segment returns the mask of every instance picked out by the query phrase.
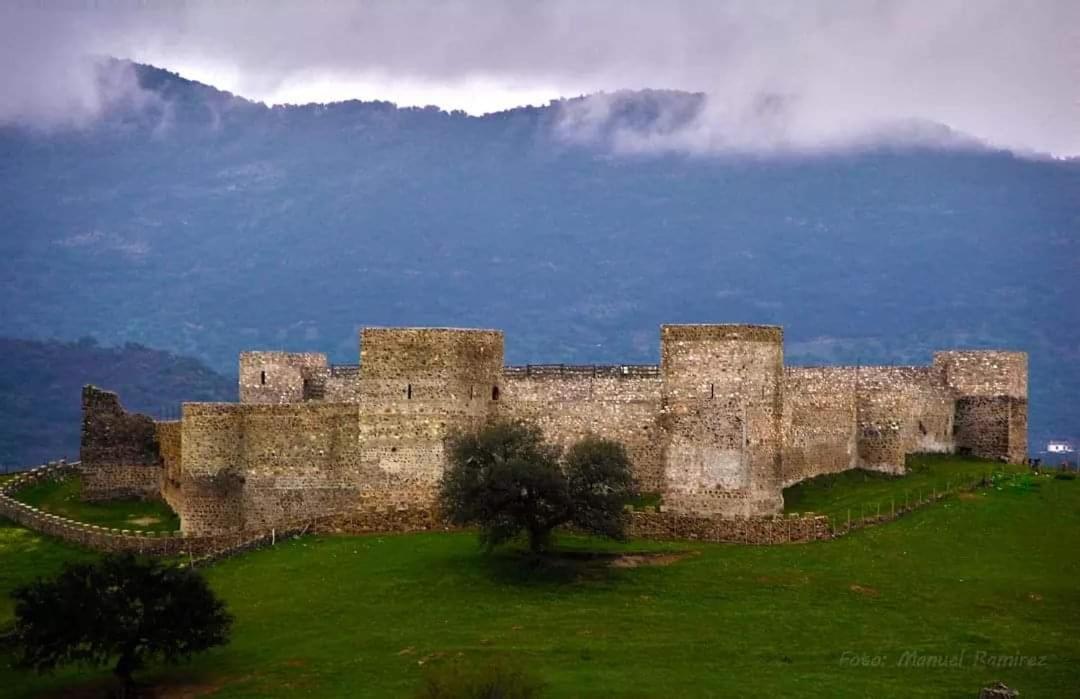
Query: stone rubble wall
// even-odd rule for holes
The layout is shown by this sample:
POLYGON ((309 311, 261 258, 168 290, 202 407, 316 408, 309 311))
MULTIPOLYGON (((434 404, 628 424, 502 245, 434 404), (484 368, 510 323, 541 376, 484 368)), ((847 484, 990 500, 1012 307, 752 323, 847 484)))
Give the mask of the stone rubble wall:
POLYGON ((707 542, 756 544, 763 545, 795 543, 833 539, 827 516, 803 515, 744 517, 704 516, 666 512, 635 511, 630 513, 627 531, 628 536, 635 538, 669 540, 687 540, 707 542))
POLYGON ((163 473, 161 485, 161 496, 175 512, 180 505, 182 473, 182 423, 179 419, 172 421, 160 421, 155 423, 156 436, 163 467, 163 473))
POLYGON ((87 385, 82 392, 82 430, 80 450, 80 459, 83 482, 82 499, 92 501, 121 497, 158 498, 162 489, 163 471, 155 424, 151 418, 124 410, 116 394, 87 385))
POLYGON ((665 500, 675 512, 751 515, 775 514, 782 509, 781 480, 783 345, 782 329, 775 326, 733 325, 665 325, 661 327, 662 425, 667 436, 665 447, 665 500))
POLYGON ((261 351, 241 352, 239 360, 239 403, 244 404, 283 404, 304 401, 305 382, 328 371, 327 356, 321 353, 297 353, 261 351))
POLYGON ((440 328, 364 328, 360 340, 360 365, 332 366, 318 353, 248 352, 240 355, 240 404, 185 403, 180 423, 159 423, 124 412, 114 394, 88 393, 83 458, 89 493, 104 497, 159 493, 180 515, 185 533, 198 534, 259 529, 342 512, 431 507, 444 466, 446 437, 499 416, 536 422, 550 439, 566 447, 590 433, 624 443, 643 491, 660 491, 671 511, 689 515, 766 516, 782 511, 782 488, 810 477, 857 467, 902 473, 908 453, 960 449, 991 458, 1023 459, 1026 448, 1026 354, 974 351, 937 353, 932 366, 784 368, 781 328, 750 325, 666 325, 661 328, 660 366, 504 366, 504 341, 501 331, 440 328))
POLYGON ((0 489, 0 515, 26 528, 76 545, 103 552, 131 552, 156 556, 202 555, 234 546, 243 541, 235 535, 220 535, 196 537, 185 536, 179 533, 165 533, 115 529, 91 525, 51 514, 20 501, 12 495, 19 490, 43 479, 54 479, 81 472, 80 463, 55 462, 24 473, 6 482, 0 489))
POLYGON ((1002 395, 1023 399, 1028 398, 1028 358, 1025 352, 989 350, 968 350, 964 351, 943 351, 934 353, 934 367, 940 371, 947 386, 958 396, 971 396, 990 397, 1002 395))
MULTIPOLYGON (((503 397, 504 340, 501 331, 442 328, 365 328, 360 335, 361 401, 358 438, 361 446, 360 472, 380 478, 375 487, 379 504, 398 505, 432 503, 443 471, 445 439, 455 431, 473 429, 495 414, 503 397)), ((373 498, 366 498, 366 504, 373 504, 373 498)))
POLYGON ((663 487, 663 435, 659 420, 661 399, 661 381, 657 367, 607 367, 555 365, 509 368, 503 374, 504 395, 499 405, 499 414, 504 417, 524 420, 541 427, 546 438, 566 449, 589 434, 623 443, 634 468, 634 473, 641 489, 646 492, 659 492, 663 487))
POLYGON ((978 457, 1020 463, 1027 457, 1027 401, 1005 395, 993 396, 970 396, 957 399, 956 420, 956 441, 960 451, 978 457))
POLYGON ((950 452, 954 450, 953 425, 955 402, 951 393, 943 383, 940 372, 934 367, 864 366, 848 368, 855 376, 858 394, 858 465, 862 468, 900 474, 904 472, 906 454, 922 452, 950 452))
POLYGON ((858 410, 856 373, 846 367, 785 367, 784 372, 783 440, 783 487, 817 476, 849 470, 858 466, 858 434, 856 425, 858 410))

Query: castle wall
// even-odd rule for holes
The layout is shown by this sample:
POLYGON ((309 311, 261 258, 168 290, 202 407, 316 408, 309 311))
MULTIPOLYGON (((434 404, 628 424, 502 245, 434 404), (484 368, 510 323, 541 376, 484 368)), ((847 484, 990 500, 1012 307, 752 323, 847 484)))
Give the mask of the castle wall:
POLYGON ((856 375, 854 371, 841 367, 786 367, 784 371, 783 402, 783 487, 812 477, 854 469, 858 464, 856 375))
POLYGON ((239 361, 239 399, 241 404, 282 404, 299 402, 305 399, 305 381, 318 380, 328 371, 326 354, 317 353, 298 353, 254 351, 241 353, 239 361))
POLYGON ((116 498, 146 498, 159 497, 163 473, 154 424, 152 418, 124 410, 116 394, 100 390, 88 385, 84 387, 82 395, 83 422, 80 449, 80 471, 82 478, 82 498, 89 501, 116 498))
POLYGON ((361 372, 359 366, 330 366, 326 375, 323 401, 335 403, 359 403, 362 395, 361 372))
POLYGON ((943 383, 940 372, 934 367, 873 366, 848 368, 854 373, 858 388, 858 433, 859 467, 899 474, 904 472, 906 455, 919 452, 950 452, 954 450, 953 431, 954 399, 943 383))
POLYGON ((503 333, 496 331, 435 328, 364 328, 361 337, 361 352, 359 438, 361 445, 361 466, 367 473, 380 476, 384 490, 401 505, 432 503, 444 465, 444 440, 451 431, 476 427, 495 411, 503 393, 503 333))
POLYGON ((264 529, 342 510, 355 505, 365 485, 360 466, 360 446, 358 440, 358 409, 356 405, 306 403, 282 406, 249 406, 240 416, 244 477, 242 497, 241 527, 246 530, 264 529))
POLYGON ((241 521, 240 516, 241 491, 244 484, 244 463, 242 429, 242 412, 249 407, 237 404, 207 403, 185 403, 182 408, 182 472, 179 507, 173 507, 181 519, 182 532, 194 534, 239 530, 241 521))
POLYGON ((155 431, 163 468, 163 474, 161 488, 161 496, 175 512, 179 506, 182 471, 182 424, 180 420, 155 422, 155 431))
POLYGON ((1027 457, 1026 425, 1027 421, 1027 400, 999 394, 999 396, 970 396, 957 399, 956 422, 956 441, 961 452, 984 458, 1020 463, 1027 457))
POLYGON ((663 449, 664 437, 659 420, 661 404, 661 382, 658 367, 577 367, 556 365, 513 368, 504 370, 504 394, 500 404, 500 415, 533 423, 542 429, 546 438, 566 448, 590 434, 621 442, 626 448, 640 487, 644 492, 659 492, 663 487, 663 449))
POLYGON ((988 350, 938 352, 934 354, 934 367, 941 371, 946 385, 959 396, 997 396, 1002 395, 1025 399, 1028 395, 1028 365, 1027 354, 1023 352, 988 350))
POLYGON ((987 350, 937 352, 934 357, 934 366, 941 371, 945 382, 957 399, 955 443, 959 451, 986 458, 1007 460, 1014 463, 1021 463, 1028 457, 1027 426, 1027 389, 1028 364, 1026 353, 987 350))
POLYGON ((731 514, 765 514, 777 512, 782 508, 781 465, 782 380, 783 370, 782 329, 770 326, 721 325, 664 325, 661 332, 662 422, 668 437, 664 452, 665 501, 673 511, 731 514))
POLYGON ((444 466, 444 439, 457 430, 472 429, 493 416, 522 419, 539 425, 547 437, 565 447, 592 433, 625 444, 642 489, 663 492, 665 504, 675 515, 756 516, 780 511, 783 487, 810 477, 861 467, 902 474, 906 455, 915 452, 960 450, 981 456, 1019 460, 1026 456, 1027 358, 1023 353, 987 351, 940 352, 929 367, 784 368, 781 328, 743 325, 668 325, 662 327, 660 366, 575 367, 559 365, 504 367, 501 331, 436 328, 366 328, 361 334, 360 366, 330 366, 319 353, 248 352, 240 356, 240 404, 184 404, 182 422, 158 422, 125 412, 114 395, 88 387, 84 392, 82 464, 88 497, 161 496, 181 515, 183 530, 195 534, 280 527, 330 513, 362 519, 375 511, 420 511, 433 505, 444 466))

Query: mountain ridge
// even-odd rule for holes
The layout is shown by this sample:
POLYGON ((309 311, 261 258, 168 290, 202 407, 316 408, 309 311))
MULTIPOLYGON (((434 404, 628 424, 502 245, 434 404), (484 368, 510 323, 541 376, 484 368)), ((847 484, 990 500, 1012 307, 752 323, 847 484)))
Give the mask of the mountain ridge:
MULTIPOLYGON (((928 363, 933 350, 955 348, 1023 349, 1032 354, 1032 438, 1078 435, 1070 398, 1080 393, 1076 266, 1080 263, 1080 163, 1020 157, 994 148, 949 148, 895 144, 808 154, 619 153, 605 137, 572 141, 558 134, 559 116, 550 106, 523 108, 478 117, 374 101, 270 108, 149 67, 141 96, 120 101, 95 124, 68 133, 0 129, 0 184, 9 195, 0 202, 0 269, 9 292, 0 302, 6 335, 34 338, 94 336, 104 343, 136 342, 198 357, 221 372, 234 373, 236 353, 246 349, 318 350, 345 364, 356 361, 356 329, 362 325, 455 325, 496 327, 506 331, 508 362, 655 362, 661 322, 761 322, 785 326, 789 364, 928 363)), ((604 122, 639 126, 657 118, 647 102, 604 122)))

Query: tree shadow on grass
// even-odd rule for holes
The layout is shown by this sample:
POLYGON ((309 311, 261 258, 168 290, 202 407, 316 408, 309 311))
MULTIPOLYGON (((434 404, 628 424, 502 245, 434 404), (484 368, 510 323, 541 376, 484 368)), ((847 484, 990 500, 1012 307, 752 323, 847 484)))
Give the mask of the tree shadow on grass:
POLYGON ((475 560, 493 580, 502 584, 543 587, 583 585, 612 585, 627 575, 627 569, 645 566, 668 565, 695 553, 686 551, 620 551, 554 550, 538 554, 516 549, 507 549, 480 555, 475 560))

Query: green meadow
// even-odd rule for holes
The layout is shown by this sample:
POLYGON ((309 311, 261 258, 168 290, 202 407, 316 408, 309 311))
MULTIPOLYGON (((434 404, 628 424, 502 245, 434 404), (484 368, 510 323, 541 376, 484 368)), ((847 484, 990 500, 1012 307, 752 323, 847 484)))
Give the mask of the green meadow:
MULTIPOLYGON (((236 617, 233 642, 181 666, 149 668, 138 677, 167 696, 262 697, 408 697, 415 694, 427 669, 457 662, 473 666, 496 662, 522 666, 546 683, 545 697, 903 696, 976 697, 980 687, 1000 679, 1029 697, 1078 696, 1080 687, 1080 483, 1001 468, 989 487, 945 498, 898 519, 822 543, 770 546, 632 541, 618 545, 569 535, 559 538, 563 555, 538 561, 515 549, 485 556, 471 533, 299 538, 208 566, 203 571, 236 617)), ((941 476, 950 480, 977 474, 972 462, 935 458, 928 468, 903 478, 844 476, 806 484, 788 492, 793 509, 837 514, 855 503, 877 502, 941 476)), ((57 570, 63 561, 92 555, 9 524, 0 527, 0 591, 57 570)), ((0 684, 6 696, 97 696, 109 682, 108 671, 75 668, 42 677, 10 669, 10 650, 0 653, 0 684)), ((7 596, 0 603, 0 632, 13 621, 7 596)))

